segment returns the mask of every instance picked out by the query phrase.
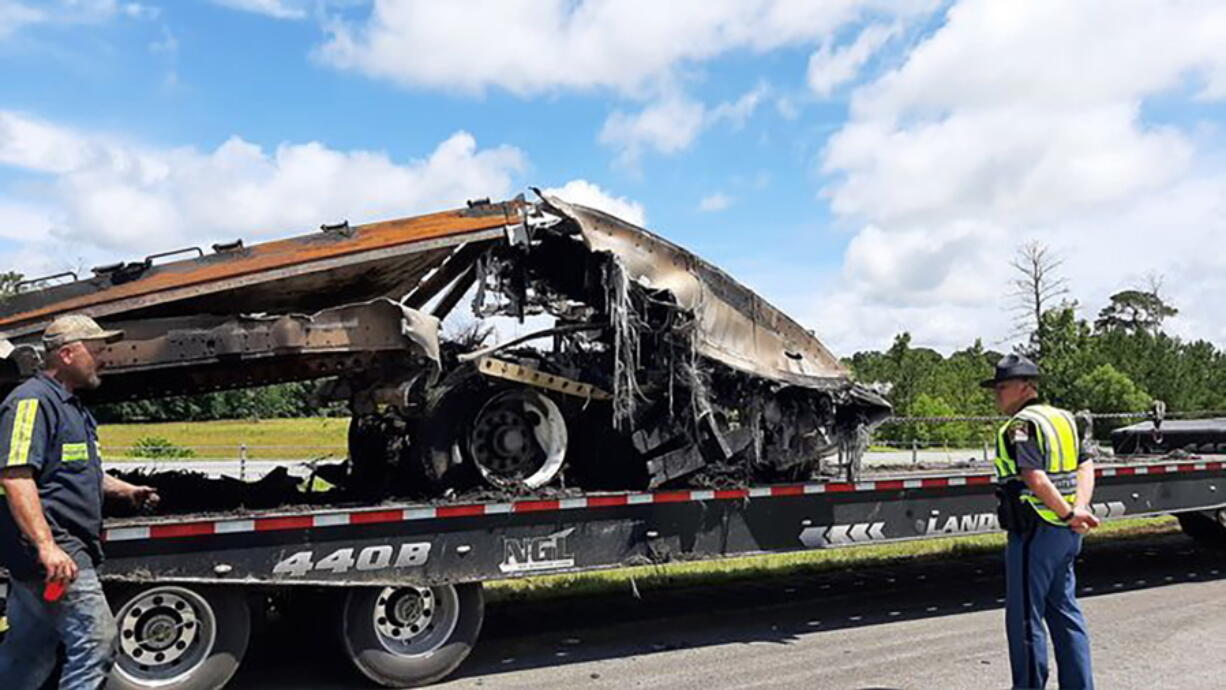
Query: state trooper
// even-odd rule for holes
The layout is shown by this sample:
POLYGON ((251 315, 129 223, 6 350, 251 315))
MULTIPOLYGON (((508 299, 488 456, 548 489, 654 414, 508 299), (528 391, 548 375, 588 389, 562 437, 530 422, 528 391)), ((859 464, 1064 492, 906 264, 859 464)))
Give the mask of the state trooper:
POLYGON ((0 561, 11 576, 6 610, 10 628, 0 647, 0 687, 4 690, 31 690, 41 687, 55 667, 58 645, 64 644, 65 660, 59 683, 60 690, 95 690, 104 684, 113 664, 116 627, 96 571, 102 560, 102 508, 103 496, 128 501, 137 506, 154 504, 159 500, 153 488, 126 483, 103 473, 99 452, 96 422, 76 393, 100 385, 100 353, 106 343, 122 338, 122 331, 105 331, 90 317, 74 313, 57 318, 44 332, 45 370, 16 387, 0 406, 0 561))
POLYGON ((1047 639, 1050 630, 1060 686, 1063 690, 1093 689, 1089 634, 1082 611, 1076 601, 1074 564, 1082 546, 1082 535, 1100 523, 1089 509, 1094 487, 1094 463, 1081 447, 1074 417, 1067 411, 1040 402, 1038 390, 1039 369, 1031 360, 1019 355, 1007 355, 997 363, 994 377, 980 383, 984 387, 994 389, 996 406, 1002 414, 1011 416, 997 431, 996 474, 1000 525, 1009 532, 1006 550, 1006 624, 1013 688, 1045 688, 1048 676, 1047 639))

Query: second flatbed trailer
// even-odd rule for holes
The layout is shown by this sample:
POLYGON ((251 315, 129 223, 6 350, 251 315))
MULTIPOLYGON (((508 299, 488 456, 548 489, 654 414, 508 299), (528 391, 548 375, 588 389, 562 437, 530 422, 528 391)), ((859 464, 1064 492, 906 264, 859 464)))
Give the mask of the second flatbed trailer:
MULTIPOLYGON (((193 690, 223 687, 239 667, 246 650, 254 608, 276 597, 334 592, 336 607, 334 620, 347 655, 365 676, 385 686, 402 687, 436 682, 457 668, 477 641, 483 618, 482 581, 542 574, 570 573, 681 560, 712 559, 996 531, 994 480, 986 471, 951 473, 903 473, 855 482, 817 482, 736 489, 611 493, 502 502, 420 504, 408 503, 205 517, 166 517, 107 521, 105 536, 108 559, 102 570, 119 626, 119 658, 110 688, 193 690)), ((1226 456, 1154 458, 1098 466, 1094 511, 1107 520, 1175 513, 1190 537, 1226 544, 1226 456)))

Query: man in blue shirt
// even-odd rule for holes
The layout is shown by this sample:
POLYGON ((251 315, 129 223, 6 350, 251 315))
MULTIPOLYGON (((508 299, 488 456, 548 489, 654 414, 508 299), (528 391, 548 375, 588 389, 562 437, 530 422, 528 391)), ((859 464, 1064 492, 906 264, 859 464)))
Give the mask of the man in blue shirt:
POLYGON ((0 649, 0 689, 19 690, 40 688, 55 667, 57 645, 65 645, 65 664, 60 681, 60 689, 95 690, 104 684, 113 663, 116 626, 96 572, 103 559, 101 543, 103 497, 110 496, 139 506, 156 503, 158 497, 152 488, 132 485, 103 473, 98 448, 96 423, 75 392, 100 386, 100 353, 107 343, 122 338, 122 331, 105 331, 88 316, 74 314, 57 318, 43 335, 45 370, 15 388, 0 405, 0 563, 10 574, 7 614, 10 629, 0 649), (57 600, 54 590, 67 588, 57 600))

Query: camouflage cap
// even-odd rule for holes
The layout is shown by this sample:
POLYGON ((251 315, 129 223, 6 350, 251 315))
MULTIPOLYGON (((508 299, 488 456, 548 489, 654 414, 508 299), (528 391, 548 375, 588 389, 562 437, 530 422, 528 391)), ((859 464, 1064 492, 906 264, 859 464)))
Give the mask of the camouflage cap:
POLYGON ((122 339, 124 334, 123 330, 105 330, 92 318, 83 314, 69 314, 56 318, 46 329, 42 337, 44 347, 49 351, 77 341, 102 340, 109 343, 122 339))

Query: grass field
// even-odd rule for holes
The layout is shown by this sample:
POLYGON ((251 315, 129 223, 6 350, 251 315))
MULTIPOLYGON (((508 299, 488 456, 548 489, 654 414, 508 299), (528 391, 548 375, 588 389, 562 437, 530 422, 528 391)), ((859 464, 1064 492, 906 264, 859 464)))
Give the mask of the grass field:
POLYGON ((315 418, 126 424, 102 425, 99 430, 100 443, 106 460, 124 459, 132 445, 142 438, 163 438, 178 446, 192 449, 198 458, 236 458, 240 444, 247 443, 249 459, 304 459, 330 455, 344 458, 349 418, 315 418))
MULTIPOLYGON (((696 561, 615 569, 576 574, 533 577, 487 583, 487 596, 490 601, 510 601, 548 599, 571 596, 592 596, 623 592, 698 586, 767 577, 810 574, 869 565, 886 565, 919 559, 940 559, 997 552, 1004 547, 1005 533, 929 539, 887 544, 818 550, 711 561, 696 561)), ((1106 539, 1134 539, 1179 532, 1178 524, 1173 516, 1110 521, 1086 537, 1088 542, 1106 539)))

